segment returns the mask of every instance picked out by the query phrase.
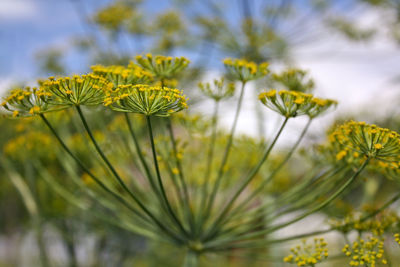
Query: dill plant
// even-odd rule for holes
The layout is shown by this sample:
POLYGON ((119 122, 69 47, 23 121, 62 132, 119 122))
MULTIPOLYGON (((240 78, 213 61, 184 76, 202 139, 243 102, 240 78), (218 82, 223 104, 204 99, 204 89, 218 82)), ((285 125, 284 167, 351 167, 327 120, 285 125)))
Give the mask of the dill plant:
MULTIPOLYGON (((352 121, 337 127, 330 135, 328 144, 320 147, 322 160, 303 178, 277 194, 266 192, 292 157, 313 121, 337 105, 337 101, 318 98, 310 94, 289 87, 311 89, 314 85, 308 80, 304 81, 305 73, 294 69, 273 78, 289 90, 268 90, 259 94, 259 104, 279 114, 283 121, 274 136, 256 145, 259 151, 249 151, 249 164, 243 164, 233 151, 239 140, 235 135, 248 82, 266 77, 270 71, 267 63, 258 64, 242 59, 227 59, 223 61, 229 80, 241 84, 233 122, 227 133, 222 132, 218 125, 220 103, 233 96, 236 86, 222 78, 211 83, 199 83, 199 89, 215 103, 211 121, 181 113, 189 108, 188 99, 181 90, 169 87, 189 65, 189 60, 183 57, 175 58, 148 54, 125 66, 92 66, 93 72, 79 76, 53 78, 39 82, 38 87, 13 90, 4 100, 2 107, 12 118, 37 116, 42 120, 61 147, 70 157, 83 174, 81 178, 71 177, 79 187, 113 215, 102 214, 102 209, 90 211, 108 222, 156 241, 165 242, 186 250, 183 266, 197 266, 202 256, 215 253, 263 248, 288 241, 329 232, 362 229, 379 235, 396 227, 396 220, 389 220, 388 227, 365 223, 400 198, 397 194, 381 207, 357 219, 335 224, 330 229, 282 238, 273 237, 274 233, 326 208, 353 185, 364 169, 372 167, 388 173, 398 172, 400 156, 400 139, 398 133, 372 125, 352 121), (96 118, 102 108, 111 114, 120 113, 118 125, 123 123, 134 149, 124 140, 124 145, 134 162, 135 171, 126 171, 121 166, 128 154, 112 155, 119 138, 105 139, 105 133, 92 131, 96 120, 89 121, 86 107, 91 107, 96 118), (67 142, 46 115, 62 109, 77 116, 84 131, 77 137, 82 140, 89 139, 91 147, 90 159, 95 152, 101 161, 90 162, 102 166, 100 172, 80 156, 79 147, 67 142), (300 116, 308 117, 308 121, 288 152, 275 159, 270 155, 289 121, 300 116), (138 134, 138 130, 147 135, 146 141, 138 134), (295 214, 289 219, 279 220, 288 214, 295 214), (275 162, 266 168, 270 160, 275 162), (155 136, 160 131, 166 134, 155 136)), ((323 238, 316 238, 313 246, 296 247, 283 261, 301 266, 314 266, 328 257, 327 245, 323 238)), ((82 206, 69 188, 48 178, 49 184, 74 205, 82 206)), ((367 257, 372 266, 371 253, 365 256, 356 251, 358 244, 344 247, 345 254, 367 257)), ((362 244, 374 252, 378 246, 380 254, 382 242, 374 237, 362 244)), ((113 131, 113 136, 123 135, 122 131, 113 131)), ((349 264, 356 265, 354 258, 349 264)))

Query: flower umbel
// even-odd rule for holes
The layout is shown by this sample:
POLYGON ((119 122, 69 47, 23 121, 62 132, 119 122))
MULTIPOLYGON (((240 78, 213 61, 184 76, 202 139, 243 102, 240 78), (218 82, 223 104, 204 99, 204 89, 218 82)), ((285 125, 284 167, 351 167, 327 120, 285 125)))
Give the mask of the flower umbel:
POLYGON ((351 248, 349 244, 347 244, 343 247, 342 251, 346 256, 351 257, 351 261, 349 262, 350 266, 362 266, 375 267, 379 260, 383 264, 387 264, 387 260, 384 257, 384 240, 371 236, 369 236, 367 240, 360 238, 356 241, 352 243, 351 248))
POLYGON ((268 69, 269 64, 265 62, 260 64, 256 64, 255 62, 248 61, 244 59, 234 59, 228 58, 223 61, 226 68, 229 72, 234 78, 243 82, 247 82, 248 81, 257 79, 262 77, 268 74, 269 70, 268 69))
POLYGON ((373 125, 367 124, 363 122, 350 121, 338 127, 333 131, 329 138, 331 142, 338 142, 344 150, 348 150, 362 154, 366 156, 387 162, 399 162, 400 150, 400 139, 399 134, 393 131, 373 125))
POLYGON ((171 114, 187 108, 186 98, 185 97, 180 90, 157 86, 139 85, 121 85, 107 95, 104 101, 104 105, 109 107, 114 110, 124 112, 140 113, 148 116, 152 115, 157 116, 168 116, 171 114))
POLYGON ((279 74, 272 74, 272 80, 283 85, 285 89, 292 91, 306 92, 310 92, 314 89, 315 85, 313 80, 312 79, 307 77, 307 71, 306 71, 299 69, 289 69, 279 74))
POLYGON ((259 94, 259 99, 264 105, 273 110, 286 117, 294 117, 307 114, 307 113, 311 106, 311 99, 314 97, 310 94, 306 94, 298 92, 282 90, 283 91, 270 90, 270 91, 259 94))
POLYGON ((140 55, 136 56, 136 60, 139 65, 151 73, 155 76, 161 79, 165 79, 173 77, 177 75, 187 67, 190 61, 184 57, 173 57, 159 56, 161 55, 154 56, 151 54, 146 54, 146 56, 144 57, 140 55))
POLYGON ((24 89, 17 89, 11 90, 9 95, 3 100, 5 100, 1 105, 8 111, 12 112, 12 117, 23 116, 32 116, 53 110, 61 108, 48 103, 52 97, 52 93, 47 91, 42 88, 33 88, 27 87, 24 89))
POLYGON ((208 83, 199 83, 198 85, 202 92, 207 96, 215 100, 216 101, 220 101, 221 99, 228 98, 232 96, 233 96, 235 90, 235 86, 233 83, 229 83, 225 85, 224 79, 222 78, 219 80, 215 79, 212 84, 208 83))
POLYGON ((43 82, 42 86, 46 91, 50 91, 54 96, 54 102, 58 104, 73 105, 97 105, 102 103, 104 98, 105 92, 113 87, 113 84, 104 78, 93 74, 87 74, 87 75, 68 77, 61 78, 55 79, 51 77, 49 80, 43 82))
POLYGON ((313 266, 320 262, 328 257, 328 253, 327 244, 323 238, 314 238, 314 244, 312 245, 306 243, 306 240, 303 239, 302 246, 299 245, 291 249, 291 254, 284 258, 284 262, 293 263, 297 264, 297 266, 313 266))
POLYGON ((152 75, 151 73, 132 63, 128 67, 120 66, 108 66, 96 65, 91 67, 94 75, 100 76, 107 79, 113 83, 115 88, 120 85, 131 84, 146 84, 152 80, 152 75))

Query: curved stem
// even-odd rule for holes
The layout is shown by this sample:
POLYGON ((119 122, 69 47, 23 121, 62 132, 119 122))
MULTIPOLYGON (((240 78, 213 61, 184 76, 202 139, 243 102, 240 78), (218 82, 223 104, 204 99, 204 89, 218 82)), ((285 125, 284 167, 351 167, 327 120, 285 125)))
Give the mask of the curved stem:
POLYGON ((364 162, 359 168, 346 183, 341 186, 336 192, 323 202, 318 205, 314 208, 295 218, 285 223, 273 226, 270 228, 246 235, 244 235, 237 239, 236 241, 244 240, 254 238, 273 232, 290 225, 301 220, 310 215, 322 209, 328 205, 334 200, 350 186, 362 171, 366 167, 370 160, 368 157, 364 162))
POLYGON ((151 144, 153 159, 156 172, 157 178, 161 193, 165 203, 168 212, 173 220, 174 220, 178 227, 185 236, 188 236, 188 234, 174 212, 170 204, 167 196, 165 190, 161 177, 156 152, 151 122, 150 116, 146 116, 146 121, 148 126, 149 136, 151 144))
MULTIPOLYGON (((207 199, 207 196, 210 178, 212 168, 212 164, 214 155, 215 145, 217 134, 218 115, 219 107, 219 101, 215 102, 214 110, 212 118, 212 130, 210 142, 208 152, 207 158, 207 162, 205 176, 202 188, 202 193, 200 201, 200 207, 202 207, 203 203, 205 203, 207 199)), ((202 216, 205 209, 201 208, 200 208, 199 217, 196 226, 196 235, 197 235, 203 222, 204 217, 202 216)))
MULTIPOLYGON (((330 229, 316 231, 297 235, 291 236, 284 238, 268 240, 258 242, 250 241, 246 243, 239 244, 229 248, 229 249, 238 248, 260 248, 264 247, 269 244, 281 243, 291 241, 293 240, 306 238, 312 236, 319 235, 327 233, 338 230, 343 227, 351 226, 354 223, 349 223, 342 226, 337 226, 329 228, 330 229)), ((370 218, 375 216, 384 210, 389 206, 395 202, 400 199, 400 193, 398 193, 378 209, 362 217, 358 222, 364 222, 370 218)), ((212 250, 213 250, 217 247, 213 247, 212 250)))
POLYGON ((282 124, 278 132, 272 142, 269 146, 265 152, 263 156, 255 168, 253 169, 245 180, 245 181, 236 192, 232 198, 230 200, 224 209, 212 225, 213 225, 212 228, 206 238, 205 237, 206 240, 214 235, 216 230, 224 219, 227 213, 228 213, 239 196, 243 191, 256 175, 260 169, 262 165, 268 157, 273 148, 281 134, 289 119, 287 116, 282 124))
POLYGON ((124 113, 126 122, 133 141, 135 146, 136 151, 139 157, 141 164, 142 164, 148 179, 153 190, 156 195, 158 196, 159 190, 153 179, 153 175, 151 174, 150 169, 144 157, 142 152, 136 135, 133 129, 131 121, 129 117, 128 113, 124 113))
POLYGON ((192 251, 193 250, 188 250, 186 253, 184 261, 182 266, 185 267, 197 267, 198 265, 198 254, 192 251))
POLYGON ((141 201, 140 199, 139 199, 133 194, 122 180, 116 171, 102 151, 96 141, 92 133, 82 112, 80 106, 76 106, 79 116, 85 128, 85 129, 89 136, 98 153, 109 168, 119 183, 123 188, 130 196, 140 207, 161 229, 165 231, 173 237, 179 240, 175 234, 169 229, 160 222, 141 201))
POLYGON ((137 215, 144 219, 146 218, 138 211, 133 207, 126 202, 126 200, 114 192, 109 188, 98 178, 87 168, 79 158, 77 158, 67 146, 47 119, 43 114, 40 114, 41 119, 43 120, 46 125, 50 130, 64 150, 68 154, 71 156, 81 169, 89 175, 104 191, 110 194, 130 210, 134 212, 137 215))
POLYGON ((228 140, 220 167, 218 171, 217 179, 213 187, 212 192, 208 201, 206 205, 206 209, 204 217, 205 222, 208 218, 210 214, 216 195, 224 174, 226 165, 230 152, 233 141, 233 137, 235 132, 238 120, 242 105, 244 96, 244 90, 246 82, 242 82, 242 85, 238 102, 233 123, 228 140))
POLYGON ((301 134, 289 152, 283 160, 271 173, 251 195, 249 196, 231 212, 234 214, 241 211, 241 209, 245 208, 247 204, 259 194, 262 190, 275 176, 288 161, 291 157, 297 148, 307 132, 312 121, 312 119, 309 119, 301 134))
POLYGON ((178 156, 178 152, 177 145, 172 126, 170 118, 167 118, 167 127, 172 145, 175 161, 176 165, 178 169, 178 176, 183 189, 184 197, 185 208, 186 208, 190 226, 192 231, 194 230, 194 222, 193 213, 190 207, 190 198, 187 184, 186 184, 183 170, 181 162, 178 156))

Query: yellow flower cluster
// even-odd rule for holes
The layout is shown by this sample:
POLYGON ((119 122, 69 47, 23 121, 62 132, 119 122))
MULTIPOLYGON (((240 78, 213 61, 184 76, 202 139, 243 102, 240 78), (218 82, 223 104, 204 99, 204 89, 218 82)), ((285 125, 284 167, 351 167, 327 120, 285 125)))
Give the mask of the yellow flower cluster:
POLYGON ((31 116, 49 111, 54 109, 55 107, 49 104, 48 101, 52 95, 51 93, 41 88, 33 88, 27 87, 24 89, 17 89, 11 90, 8 96, 4 100, 1 105, 4 108, 8 111, 11 112, 13 117, 22 116, 31 116))
POLYGON ((159 56, 161 55, 154 56, 151 54, 146 54, 146 56, 144 57, 140 55, 136 56, 136 60, 139 65, 143 68, 151 73, 155 76, 160 79, 167 79, 173 77, 177 75, 187 67, 190 61, 184 57, 173 57, 159 56))
POLYGON ((15 160, 30 160, 33 156, 36 158, 42 158, 40 157, 48 158, 54 156, 54 149, 53 145, 52 137, 46 134, 36 131, 29 131, 16 137, 9 140, 4 146, 3 153, 15 160))
POLYGON ((283 90, 279 91, 275 90, 272 90, 259 94, 259 99, 264 105, 278 113, 288 118, 303 115, 307 115, 311 118, 314 118, 328 110, 330 107, 338 105, 336 101, 328 99, 320 99, 315 97, 314 98, 312 94, 308 94, 300 92, 283 90))
POLYGON ((186 98, 180 90, 168 88, 166 87, 162 88, 158 86, 138 85, 120 85, 113 91, 106 93, 106 97, 104 101, 104 105, 107 106, 116 111, 138 113, 150 116, 150 115, 157 116, 168 116, 171 114, 187 108, 186 98))
POLYGON ((123 23, 129 19, 133 14, 133 10, 129 5, 123 4, 121 1, 114 4, 108 6, 98 11, 96 15, 94 16, 93 20, 98 24, 104 28, 108 30, 119 30, 123 23))
POLYGON ((284 262, 297 264, 297 266, 313 266, 320 262, 328 257, 328 253, 327 244, 323 238, 314 238, 314 245, 308 245, 304 239, 301 246, 299 245, 291 249, 292 254, 291 254, 284 258, 284 262))
POLYGON ((86 75, 60 78, 56 79, 50 76, 49 80, 43 82, 42 85, 43 89, 52 93, 53 94, 55 103, 67 105, 97 105, 102 103, 104 98, 105 92, 112 89, 113 84, 106 79, 102 77, 92 74, 88 74, 86 75))
POLYGON ((400 245, 400 234, 399 233, 395 233, 397 234, 394 234, 395 241, 400 245))
POLYGON ((108 66, 96 65, 91 67, 93 74, 101 77, 105 78, 113 83, 115 88, 120 85, 133 84, 146 84, 152 80, 152 74, 139 66, 132 63, 127 66, 129 67, 119 66, 108 66))
POLYGON ((235 85, 232 83, 228 83, 226 86, 223 77, 219 80, 215 79, 212 84, 208 83, 199 83, 198 85, 201 91, 207 96, 215 100, 216 101, 220 101, 221 99, 228 98, 232 96, 233 96, 235 89, 235 85))
POLYGON ((384 161, 386 163, 391 164, 395 164, 394 167, 398 167, 400 152, 400 141, 399 134, 393 131, 373 125, 366 124, 365 122, 360 122, 351 121, 339 126, 330 134, 329 139, 331 143, 336 143, 340 149, 336 155, 337 160, 341 160, 350 154, 355 157, 362 155, 384 161))
POLYGON ((224 59, 223 63, 229 72, 235 79, 245 82, 263 77, 269 73, 269 69, 268 68, 269 64, 265 62, 260 64, 256 64, 255 62, 248 61, 244 59, 234 59, 228 58, 224 59))
POLYGON ((345 233, 352 230, 356 230, 360 232, 370 232, 376 236, 380 236, 382 235, 394 226, 395 226, 400 219, 396 212, 390 211, 384 211, 378 215, 373 217, 366 220, 361 220, 361 214, 352 213, 348 215, 342 220, 331 220, 330 224, 345 233))
POLYGON ((351 261, 349 262, 350 266, 362 266, 375 267, 379 261, 383 264, 387 264, 387 260, 384 257, 384 240, 371 236, 369 236, 367 240, 360 238, 356 241, 352 243, 351 248, 349 244, 347 244, 343 247, 342 251, 346 256, 351 257, 351 261))
POLYGON ((315 85, 313 80, 309 78, 307 80, 307 72, 303 70, 299 69, 289 69, 279 74, 272 74, 272 79, 273 81, 283 85, 287 90, 293 91, 306 92, 310 92, 314 89, 315 85))

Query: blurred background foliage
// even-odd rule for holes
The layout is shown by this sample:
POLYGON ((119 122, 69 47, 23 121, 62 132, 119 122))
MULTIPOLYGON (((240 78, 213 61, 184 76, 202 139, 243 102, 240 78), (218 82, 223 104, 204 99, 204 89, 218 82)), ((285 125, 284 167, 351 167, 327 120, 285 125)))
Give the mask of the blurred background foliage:
MULTIPOLYGON (((273 66, 283 65, 286 70, 275 74, 260 83, 267 86, 306 92, 310 92, 316 86, 306 71, 296 69, 291 51, 294 47, 320 38, 319 31, 339 34, 353 42, 369 42, 383 32, 396 43, 400 42, 400 2, 396 0, 362 0, 340 1, 319 0, 301 1, 279 0, 270 1, 240 0, 215 1, 211 0, 173 0, 155 13, 150 7, 159 3, 149 0, 121 0, 92 2, 89 9, 85 0, 70 0, 77 14, 67 14, 66 19, 79 18, 84 33, 77 36, 65 36, 65 45, 44 47, 36 53, 37 69, 41 76, 61 75, 79 71, 89 71, 90 66, 96 64, 112 65, 127 64, 138 54, 150 52, 155 54, 185 56, 191 59, 191 66, 179 80, 179 86, 191 97, 191 107, 204 104, 204 98, 197 89, 197 83, 209 74, 210 69, 218 73, 221 59, 227 57, 245 58, 258 63, 268 61, 273 66), (347 11, 359 7, 373 8, 382 15, 381 24, 363 28, 347 11), (72 54, 83 62, 77 69, 71 62, 72 54), (317 21, 320 25, 312 25, 317 21)), ((178 266, 183 257, 177 249, 164 244, 156 243, 132 234, 96 215, 97 204, 78 184, 91 182, 90 177, 86 177, 72 160, 68 159, 42 123, 31 119, 15 120, 1 117, 0 122, 0 147, 1 151, 0 178, 0 266, 178 266), (63 187, 75 188, 73 197, 64 194, 63 187), (77 199, 76 203, 71 203, 65 199, 77 199), (77 174, 80 179, 71 180, 77 174), (50 188, 60 188, 57 192, 50 188)), ((379 207, 392 192, 398 191, 398 184, 371 171, 363 174, 365 179, 323 211, 326 221, 341 220, 366 204, 373 208, 379 207)), ((121 173, 137 172, 137 163, 126 147, 132 147, 127 129, 120 116, 102 110, 104 116, 98 116, 92 111, 95 135, 121 173)), ((107 171, 92 154, 92 149, 78 133, 83 130, 72 113, 65 111, 51 115, 48 119, 60 129, 67 142, 96 174, 107 180, 107 171)), ((201 263, 205 266, 284 266, 282 257, 286 252, 282 250, 266 254, 268 249, 242 253, 228 252, 222 255, 215 255, 201 263), (271 258, 265 255, 278 255, 271 258)), ((181 125, 190 126, 191 146, 182 134, 178 147, 189 161, 198 162, 205 161, 205 151, 201 149, 211 120, 194 113, 175 118, 181 125)), ((301 153, 292 160, 291 168, 284 168, 266 190, 272 197, 286 190, 306 176, 311 162, 326 161, 307 147, 308 141, 301 153)), ((244 135, 236 137, 228 173, 236 178, 235 171, 254 165, 261 152, 258 148, 266 139, 244 135)), ((400 123, 397 114, 390 114, 375 123, 400 132, 400 123)), ((227 134, 224 129, 219 129, 220 134, 215 144, 216 158, 221 154, 227 134)), ((256 109, 259 136, 265 136, 264 114, 256 109)), ((259 175, 266 171, 283 157, 285 150, 281 149, 259 175)), ((390 249, 394 266, 400 262, 399 247, 390 249)), ((346 261, 335 257, 324 266, 338 266, 346 261)), ((168 169, 168 156, 160 151, 163 169, 168 169)), ((364 117, 361 110, 359 114, 351 114, 336 121, 364 117)), ((202 164, 187 163, 193 172, 201 171, 202 164)), ((134 128, 143 137, 143 128, 137 118, 134 128)), ((314 136, 309 139, 322 140, 321 136, 314 136)), ((344 241, 336 239, 339 248, 344 241)), ((160 145, 166 142, 161 138, 157 141, 160 145)), ((197 184, 202 182, 193 180, 189 183, 197 184)), ((256 176, 255 183, 263 178, 256 176)), ((226 183, 237 182, 233 178, 226 183)))

